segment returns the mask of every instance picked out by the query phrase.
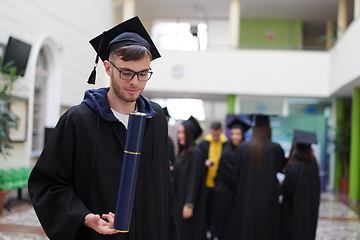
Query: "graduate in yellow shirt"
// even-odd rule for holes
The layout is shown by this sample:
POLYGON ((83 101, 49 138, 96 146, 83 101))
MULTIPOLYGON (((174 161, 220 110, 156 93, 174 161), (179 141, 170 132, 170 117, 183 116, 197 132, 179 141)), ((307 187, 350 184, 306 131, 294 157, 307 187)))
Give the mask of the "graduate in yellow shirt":
POLYGON ((212 240, 216 237, 215 226, 214 201, 215 178, 219 164, 220 159, 222 152, 227 140, 225 135, 222 130, 222 126, 220 122, 213 122, 210 127, 210 134, 207 135, 204 140, 200 142, 199 146, 202 151, 205 165, 206 169, 206 177, 205 181, 206 191, 206 207, 207 231, 209 232, 210 238, 208 239, 212 240))

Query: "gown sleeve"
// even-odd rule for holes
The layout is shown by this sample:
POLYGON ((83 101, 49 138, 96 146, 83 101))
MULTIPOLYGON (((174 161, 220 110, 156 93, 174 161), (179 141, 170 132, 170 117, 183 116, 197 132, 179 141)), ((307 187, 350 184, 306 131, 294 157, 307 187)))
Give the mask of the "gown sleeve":
POLYGON ((185 203, 190 203, 194 205, 194 207, 196 207, 196 203, 197 195, 200 190, 200 186, 202 183, 202 175, 203 177, 202 171, 204 171, 204 167, 203 167, 201 154, 200 150, 196 152, 194 148, 190 153, 189 159, 190 157, 190 163, 188 171, 188 178, 186 192, 185 203))
POLYGON ((50 239, 54 240, 73 239, 80 226, 83 226, 84 217, 90 212, 75 193, 72 178, 72 166, 74 163, 73 155, 75 150, 74 137, 74 125, 67 123, 66 117, 62 116, 47 143, 32 172, 28 181, 28 185, 31 201, 42 226, 50 239))
POLYGON ((225 148, 221 156, 218 170, 216 179, 220 184, 224 184, 233 189, 234 187, 233 179, 232 178, 234 170, 234 159, 235 157, 230 148, 225 148))

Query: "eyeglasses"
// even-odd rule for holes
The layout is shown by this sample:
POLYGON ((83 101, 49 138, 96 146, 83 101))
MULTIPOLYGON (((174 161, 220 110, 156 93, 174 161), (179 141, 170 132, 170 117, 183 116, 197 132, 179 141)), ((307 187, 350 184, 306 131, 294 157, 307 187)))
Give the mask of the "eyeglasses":
POLYGON ((122 80, 132 80, 136 74, 139 81, 148 81, 151 77, 153 73, 151 69, 151 67, 149 70, 145 70, 138 72, 133 71, 129 69, 124 70, 117 68, 113 62, 109 61, 112 65, 113 67, 119 71, 119 75, 122 80))

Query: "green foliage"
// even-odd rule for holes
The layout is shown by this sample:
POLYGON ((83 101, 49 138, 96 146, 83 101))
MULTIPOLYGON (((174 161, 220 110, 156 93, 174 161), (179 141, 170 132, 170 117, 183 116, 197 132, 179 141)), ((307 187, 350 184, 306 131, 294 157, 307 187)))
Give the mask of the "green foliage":
POLYGON ((12 61, 2 66, 2 57, 0 57, 0 154, 5 158, 9 154, 9 150, 13 147, 9 138, 10 130, 13 129, 17 129, 19 125, 20 119, 16 115, 11 112, 10 107, 12 100, 12 94, 13 84, 18 77, 20 76, 16 74, 16 67, 12 67, 12 61))
POLYGON ((337 154, 339 154, 342 166, 342 177, 348 178, 349 176, 350 151, 350 147, 351 141, 350 142, 351 136, 350 122, 342 122, 337 124, 335 139, 333 141, 334 145, 334 149, 337 154))

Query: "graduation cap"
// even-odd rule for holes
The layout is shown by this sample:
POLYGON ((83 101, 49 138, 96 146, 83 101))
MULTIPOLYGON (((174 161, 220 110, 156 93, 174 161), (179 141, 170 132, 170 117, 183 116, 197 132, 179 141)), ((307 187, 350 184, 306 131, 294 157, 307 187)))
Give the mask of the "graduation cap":
MULTIPOLYGON (((252 125, 255 127, 263 127, 270 126, 270 118, 269 120, 270 115, 256 114, 252 114, 251 116, 250 114, 250 119, 252 119, 252 125)), ((272 115, 270 116, 274 116, 276 115, 272 115)))
POLYGON ((242 133, 245 133, 251 126, 252 125, 248 124, 245 122, 239 119, 236 118, 232 120, 227 126, 228 128, 232 129, 236 128, 241 129, 242 133))
POLYGON ((192 116, 190 116, 190 118, 181 124, 189 128, 193 134, 194 135, 194 139, 196 139, 201 135, 202 131, 202 129, 199 124, 197 120, 192 116))
POLYGON ((306 145, 317 144, 317 137, 315 132, 311 132, 299 130, 294 130, 293 134, 294 136, 294 141, 298 144, 302 144, 306 145))
POLYGON ((167 111, 167 107, 164 107, 163 110, 164 112, 166 117, 171 117, 169 114, 168 109, 167 111))
POLYGON ((151 52, 152 56, 152 60, 161 57, 155 45, 138 17, 134 17, 123 22, 112 28, 106 31, 89 41, 92 46, 97 54, 95 61, 94 68, 89 78, 88 83, 91 84, 95 84, 96 72, 96 67, 98 63, 99 57, 104 61, 108 59, 111 52, 121 47, 131 45, 140 45, 145 47, 151 52))

